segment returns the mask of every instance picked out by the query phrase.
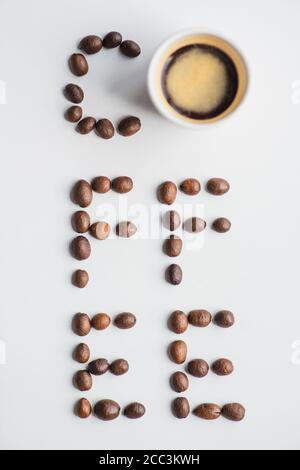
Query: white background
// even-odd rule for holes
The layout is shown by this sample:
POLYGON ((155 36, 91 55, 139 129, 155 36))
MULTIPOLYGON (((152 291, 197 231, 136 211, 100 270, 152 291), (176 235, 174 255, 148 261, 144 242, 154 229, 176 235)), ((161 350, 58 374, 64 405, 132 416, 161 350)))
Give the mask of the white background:
MULTIPOLYGON (((299 293, 299 133, 300 105, 293 104, 293 83, 300 78, 300 4, 298 0, 186 0, 142 1, 60 0, 55 2, 0 0, 0 79, 6 83, 7 103, 0 106, 1 202, 0 339, 6 343, 6 365, 0 365, 0 446, 5 449, 115 449, 282 449, 299 448, 299 355, 292 344, 300 338, 299 293), (180 287, 169 286, 162 277, 169 260, 161 253, 161 240, 136 240, 92 242, 93 255, 88 261, 79 263, 70 257, 67 246, 74 235, 70 226, 70 216, 76 208, 69 199, 70 186, 79 178, 89 179, 100 174, 112 177, 124 174, 134 178, 134 190, 125 198, 129 204, 156 204, 155 189, 162 180, 170 179, 178 183, 187 176, 198 177, 204 183, 211 176, 223 176, 231 182, 232 191, 218 200, 203 191, 196 200, 203 205, 208 223, 220 215, 228 216, 233 222, 232 231, 223 237, 207 229, 203 248, 197 251, 185 250, 179 260, 184 272, 184 281, 180 287), (243 53, 250 71, 250 87, 243 105, 228 119, 195 132, 179 128, 160 117, 152 107, 146 93, 146 71, 152 54, 161 41, 178 30, 198 26, 200 31, 216 33, 232 41, 243 53), (177 369, 166 357, 167 344, 175 337, 166 327, 166 319, 173 309, 182 309, 187 312, 194 308, 206 308, 214 313, 222 308, 233 309, 237 318, 236 327, 228 332, 213 326, 205 330, 190 329, 184 336, 189 346, 189 359, 201 356, 210 362, 221 356, 232 358, 236 366, 235 375, 221 379, 211 374, 204 380, 193 379, 187 395, 192 407, 202 402, 241 401, 247 408, 247 419, 238 425, 224 420, 208 423, 191 416, 183 422, 172 417, 169 407, 175 394, 169 389, 168 376, 177 369), (78 340, 69 327, 72 315, 78 311, 92 314, 102 311, 114 315, 122 311, 133 311, 139 319, 135 329, 125 332, 112 327, 104 332, 93 332, 87 339, 94 357, 126 357, 132 367, 125 377, 104 376, 95 378, 93 390, 84 394, 93 402, 101 398, 113 398, 123 406, 134 400, 144 402, 148 412, 142 420, 131 421, 123 417, 107 424, 92 417, 84 421, 73 416, 72 407, 81 394, 72 387, 72 375, 78 369, 70 355, 78 340), (62 95, 63 86, 70 81, 81 84, 86 92, 84 107, 86 114, 109 117, 115 122, 125 114, 139 115, 143 123, 143 130, 130 140, 117 136, 111 141, 103 141, 94 135, 80 136, 62 117, 67 104, 62 95), (89 58, 90 74, 79 79, 69 74, 67 58, 76 48, 77 41, 86 34, 104 34, 111 30, 118 30, 141 44, 143 52, 139 58, 131 61, 120 56, 118 51, 104 51, 89 58), (71 272, 80 265, 88 269, 92 281, 84 291, 70 285, 71 272)), ((118 205, 118 196, 112 194, 95 197, 90 212, 94 221, 102 202, 118 205)), ((190 202, 188 196, 178 195, 179 204, 190 202)))

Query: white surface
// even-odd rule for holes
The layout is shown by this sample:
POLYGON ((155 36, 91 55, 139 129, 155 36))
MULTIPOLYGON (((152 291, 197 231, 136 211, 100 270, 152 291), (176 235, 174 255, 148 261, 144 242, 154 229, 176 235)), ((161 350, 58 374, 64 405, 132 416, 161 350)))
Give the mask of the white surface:
MULTIPOLYGON (((241 2, 237 0, 166 0, 162 2, 77 0, 53 2, 2 0, 0 8, 0 79, 6 83, 7 105, 0 105, 1 133, 1 256, 0 337, 6 344, 7 364, 0 366, 0 446, 5 449, 87 448, 106 449, 144 448, 191 449, 299 448, 299 382, 300 366, 292 363, 293 342, 300 339, 299 290, 299 130, 300 106, 292 103, 292 84, 300 77, 299 1, 255 0, 241 2), (163 271, 169 260, 162 254, 160 240, 112 241, 93 243, 93 257, 82 265, 90 271, 91 281, 87 290, 77 290, 68 282, 72 271, 80 265, 68 254, 68 244, 73 235, 69 222, 71 213, 77 208, 69 201, 69 189, 78 178, 90 178, 99 174, 114 176, 128 174, 134 179, 135 187, 128 197, 129 204, 154 204, 156 186, 166 178, 178 182, 187 176, 199 177, 203 183, 211 176, 224 176, 231 182, 232 190, 225 198, 215 199, 202 192, 198 199, 205 204, 205 214, 208 221, 219 215, 231 217, 233 229, 226 237, 207 231, 203 248, 198 251, 185 250, 180 259, 184 272, 184 283, 177 288, 164 283, 163 271), (180 29, 195 26, 218 33, 236 44, 245 56, 251 75, 250 89, 242 107, 230 118, 197 133, 173 126, 154 111, 145 92, 147 65, 154 50, 164 38, 180 29), (247 406, 247 419, 239 425, 222 420, 211 424, 192 417, 182 422, 173 418, 168 406, 174 395, 168 385, 168 377, 176 368, 166 357, 166 346, 175 337, 165 327, 166 317, 174 309, 188 310, 205 307, 214 312, 221 308, 231 308, 237 316, 237 326, 227 333, 215 327, 202 331, 191 328, 185 337, 189 344, 189 357, 203 357, 210 361, 219 356, 229 356, 237 364, 234 376, 222 379, 210 374, 204 381, 192 380, 188 395, 192 406, 205 401, 240 401, 247 406), (130 373, 123 377, 106 376, 95 378, 93 390, 85 394, 92 401, 105 397, 116 399, 122 406, 133 400, 143 401, 147 407, 147 416, 136 423, 122 418, 106 424, 94 418, 82 421, 72 415, 72 406, 81 394, 72 388, 71 377, 77 367, 70 356, 77 339, 70 329, 71 316, 79 310, 90 314, 104 310, 113 315, 125 309, 138 314, 138 324, 134 330, 126 333, 113 328, 105 332, 92 333, 88 338, 94 357, 126 357, 131 363, 130 373), (92 135, 80 137, 62 117, 67 104, 60 91, 68 81, 82 83, 86 93, 85 107, 87 114, 110 117, 115 121, 124 114, 138 114, 143 122, 143 132, 128 140, 118 137, 108 143, 92 135), (102 34, 113 29, 142 44, 143 54, 139 59, 130 62, 114 51, 106 51, 89 59, 91 70, 89 76, 78 80, 69 73, 66 62, 80 37, 94 33, 102 34)), ((117 195, 96 198, 90 212, 94 219, 101 201, 117 203, 117 195)), ((188 198, 180 195, 178 203, 190 202, 188 198)))

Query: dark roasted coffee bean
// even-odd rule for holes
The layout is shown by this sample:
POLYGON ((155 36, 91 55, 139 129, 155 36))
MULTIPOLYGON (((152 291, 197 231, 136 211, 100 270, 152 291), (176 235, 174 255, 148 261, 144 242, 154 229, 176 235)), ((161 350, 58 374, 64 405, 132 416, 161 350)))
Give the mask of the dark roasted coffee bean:
POLYGON ((85 398, 81 398, 76 404, 74 409, 75 413, 79 418, 84 419, 90 416, 92 411, 92 408, 90 402, 85 398))
POLYGON ((89 280, 89 276, 87 271, 78 269, 78 270, 75 271, 72 276, 72 281, 73 285, 79 288, 83 288, 87 285, 89 280))
POLYGON ((85 211, 77 211, 73 214, 72 219, 72 226, 74 230, 78 233, 85 233, 89 230, 90 226, 90 218, 89 214, 85 211))
POLYGON ((158 189, 158 198, 161 203, 169 205, 173 204, 176 198, 177 194, 177 188, 175 184, 174 183, 170 181, 165 181, 167 182, 162 183, 158 189))
POLYGON ((75 238, 74 238, 71 244, 71 249, 73 257, 77 259, 78 260, 83 260, 88 259, 91 253, 91 247, 89 241, 83 236, 79 236, 75 238))
POLYGON ((121 44, 122 40, 122 35, 118 32, 112 31, 105 35, 105 36, 103 40, 103 45, 105 48, 109 48, 109 49, 117 47, 121 44))
POLYGON ((187 355, 187 346, 185 342, 180 340, 179 340, 172 342, 169 347, 169 356, 172 361, 177 364, 182 364, 185 362, 187 355))
POLYGON ((211 178, 207 183, 206 187, 207 191, 213 195, 214 195, 218 196, 223 195, 229 191, 230 187, 229 183, 224 179, 222 178, 211 178))
POLYGON ((90 332, 91 328, 91 324, 90 319, 88 315, 84 313, 78 313, 73 317, 72 324, 72 328, 75 334, 79 335, 80 336, 85 336, 90 332))
POLYGON ((199 327, 206 327, 211 323, 212 319, 212 317, 210 313, 206 310, 201 309, 203 310, 193 310, 189 313, 188 318, 189 323, 194 326, 199 327))
POLYGON ((187 219, 184 223, 184 229, 189 232, 192 233, 199 233, 203 231, 206 227, 206 222, 202 219, 198 217, 194 217, 187 219))
POLYGON ((73 355, 74 360, 80 363, 87 363, 90 357, 90 350, 87 344, 83 343, 79 343, 74 350, 73 355))
POLYGON ((136 419, 140 418, 145 414, 146 410, 144 405, 140 403, 136 402, 133 402, 126 406, 124 410, 124 415, 128 418, 132 419, 136 419))
POLYGON ((126 40, 121 43, 120 48, 121 52, 126 56, 130 58, 134 58, 140 55, 141 51, 141 49, 139 45, 135 42, 131 40, 126 40))
POLYGON ((139 118, 134 116, 128 116, 121 120, 118 125, 118 130, 119 134, 126 137, 131 136, 137 133, 141 128, 141 122, 139 118))
POLYGON ((102 358, 91 361, 88 365, 88 371, 93 375, 102 375, 106 373, 109 369, 109 364, 107 360, 103 358, 102 358))
POLYGON ((65 119, 73 123, 78 122, 82 117, 82 109, 80 106, 74 105, 67 109, 65 113, 65 119))
POLYGON ((114 132, 114 127, 110 120, 106 119, 102 119, 96 122, 95 128, 97 135, 102 138, 108 140, 106 139, 110 139, 114 136, 115 130, 114 132))
POLYGON ((112 181, 111 186, 114 191, 118 193, 127 193, 131 191, 133 187, 133 182, 131 178, 127 176, 119 176, 121 177, 114 178, 112 181))
POLYGON ((127 373, 129 369, 129 365, 127 361, 124 359, 117 359, 110 364, 110 370, 113 374, 118 376, 127 373))
POLYGON ((233 326, 235 322, 235 318, 232 312, 227 310, 221 310, 223 311, 219 311, 214 317, 214 323, 218 326, 224 328, 229 328, 233 326))
POLYGON ((168 211, 163 217, 163 223, 166 228, 171 231, 174 231, 180 226, 181 222, 181 218, 178 212, 171 210, 172 211, 168 211))
POLYGON ((188 363, 187 369, 189 373, 195 377, 203 378, 204 377, 208 374, 209 368, 209 367, 206 361, 201 359, 194 359, 188 363))
POLYGON ((134 236, 137 231, 137 228, 134 223, 133 223, 129 221, 123 221, 119 223, 118 223, 116 227, 116 233, 119 237, 124 238, 129 238, 133 236, 134 236))
POLYGON ((76 131, 81 134, 84 135, 88 134, 89 133, 94 129, 96 122, 96 120, 92 117, 86 117, 81 120, 78 123, 76 127, 76 131))
POLYGON ((136 322, 136 318, 134 314, 128 312, 125 312, 118 314, 114 321, 115 326, 116 326, 121 329, 129 329, 135 326, 136 322))
POLYGON ((165 240, 163 250, 164 248, 164 253, 170 257, 176 257, 180 255, 182 248, 182 240, 178 237, 174 235, 172 235, 167 239, 165 240))
POLYGON ((64 97, 73 103, 78 104, 82 102, 84 98, 84 93, 83 91, 78 85, 74 84, 68 84, 64 89, 64 97))
POLYGON ((100 193, 104 193, 108 192, 111 188, 111 181, 108 177, 104 176, 97 176, 99 177, 95 177, 92 182, 92 188, 95 192, 100 193))
POLYGON ((228 359, 223 358, 216 360, 212 365, 212 371, 216 374, 220 376, 226 376, 232 374, 234 370, 234 366, 232 362, 228 359))
POLYGON ((199 193, 201 189, 201 185, 199 181, 197 179, 193 178, 190 178, 183 181, 180 186, 181 191, 188 195, 189 195, 193 196, 198 194, 199 193))
POLYGON ((108 223, 103 221, 99 222, 97 222, 91 225, 90 230, 91 235, 95 238, 99 240, 103 240, 107 239, 110 233, 110 227, 108 223))
POLYGON ((172 411, 175 417, 179 419, 183 419, 187 417, 189 415, 190 411, 190 407, 187 398, 183 397, 177 397, 172 403, 172 411))
POLYGON ((90 205, 92 201, 93 197, 92 189, 91 186, 87 181, 83 180, 79 180, 74 186, 72 192, 72 199, 74 203, 79 205, 80 207, 84 208, 90 205))
POLYGON ((107 400, 101 400, 96 403, 94 407, 94 412, 97 417, 102 420, 107 421, 115 419, 119 416, 120 412, 120 407, 118 403, 112 400, 105 399, 107 400))
POLYGON ((82 50, 87 54, 92 54, 96 53, 100 51, 102 47, 102 40, 99 36, 93 35, 88 35, 81 40, 78 47, 82 50))
POLYGON ((100 331, 105 329, 108 328, 111 322, 110 316, 105 313, 99 313, 95 315, 94 315, 91 321, 91 324, 93 328, 100 331))
POLYGON ((237 421, 235 422, 241 421, 244 419, 246 411, 244 407, 241 404, 237 403, 226 404, 222 409, 222 416, 232 421, 237 421))
POLYGON ((77 53, 73 53, 69 59, 69 66, 72 73, 77 76, 82 76, 88 73, 89 67, 86 59, 83 54, 77 53))
POLYGON ((172 313, 169 318, 168 323, 170 330, 174 332, 174 333, 181 334, 185 332, 187 330, 188 326, 188 320, 187 316, 184 312, 177 310, 172 313))
POLYGON ((83 391, 87 391, 91 389, 93 384, 91 375, 88 371, 82 370, 75 372, 75 374, 73 380, 74 385, 78 390, 83 391))
POLYGON ((189 382, 188 378, 186 374, 182 372, 176 372, 171 375, 170 382, 171 387, 175 392, 180 393, 181 393, 187 390, 189 386, 189 382))
POLYGON ((231 227, 231 223, 227 218, 221 217, 222 218, 218 218, 213 222, 212 227, 216 232, 221 233, 225 233, 229 231, 231 227))
POLYGON ((205 403, 196 407, 193 412, 197 417, 207 420, 214 420, 218 419, 221 415, 221 409, 219 405, 210 403, 205 403))
POLYGON ((166 280, 173 285, 179 285, 182 281, 182 271, 180 266, 176 264, 173 264, 169 266, 166 271, 166 280))

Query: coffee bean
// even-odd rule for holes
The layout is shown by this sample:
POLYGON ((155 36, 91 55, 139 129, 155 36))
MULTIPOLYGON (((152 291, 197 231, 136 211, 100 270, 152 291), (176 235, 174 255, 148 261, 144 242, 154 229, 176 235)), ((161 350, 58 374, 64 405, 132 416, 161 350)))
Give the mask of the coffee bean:
POLYGON ((110 120, 106 119, 101 119, 97 121, 95 128, 97 135, 102 138, 108 140, 106 139, 111 139, 114 135, 115 132, 114 127, 110 120))
POLYGON ((188 378, 186 374, 182 372, 176 372, 171 375, 170 382, 171 387, 175 392, 180 393, 184 392, 185 391, 189 388, 189 382, 188 378))
POLYGON ((71 244, 71 250, 74 258, 78 260, 83 260, 88 259, 91 253, 91 247, 89 241, 83 236, 79 236, 75 238, 74 238, 71 244))
POLYGON ((177 194, 177 189, 176 185, 172 182, 171 181, 167 181, 163 183, 159 186, 158 193, 158 198, 161 203, 169 205, 173 204, 176 198, 177 194))
POLYGON ((181 222, 181 218, 178 212, 171 210, 164 214, 163 219, 163 223, 166 228, 171 231, 174 231, 180 226, 181 222))
POLYGON ((128 372, 129 368, 129 366, 128 362, 124 359, 117 359, 110 364, 110 372, 117 376, 122 375, 128 372))
POLYGON ((237 421, 235 422, 241 421, 244 419, 246 411, 244 407, 241 404, 237 403, 232 403, 225 405, 222 409, 222 413, 223 417, 232 421, 237 421))
POLYGON ((214 317, 214 323, 218 326, 224 328, 229 328, 233 326, 235 322, 235 318, 232 312, 227 310, 221 310, 223 311, 219 311, 214 317))
POLYGON ((74 105, 67 109, 65 113, 65 119, 70 122, 74 123, 79 121, 82 117, 82 109, 80 106, 74 105))
POLYGON ((222 217, 217 219, 213 222, 212 227, 216 232, 221 233, 225 233, 229 231, 231 227, 231 222, 226 218, 222 217))
POLYGON ((121 52, 126 56, 130 58, 134 58, 140 55, 141 51, 140 46, 135 42, 131 40, 126 40, 121 43, 120 48, 121 52))
POLYGON ((187 398, 183 397, 177 397, 172 403, 172 411, 174 416, 179 419, 183 419, 187 417, 189 415, 190 411, 190 406, 188 401, 187 398))
POLYGON ((78 269, 73 273, 72 280, 73 285, 79 288, 84 288, 88 284, 89 278, 87 271, 78 269))
POLYGON ((68 84, 64 89, 64 97, 73 103, 78 104, 82 102, 84 98, 84 93, 82 89, 78 85, 74 84, 68 84))
POLYGON ((187 330, 188 326, 188 319, 185 313, 181 311, 177 310, 178 311, 175 311, 170 315, 168 323, 170 330, 174 332, 174 333, 181 334, 185 332, 187 330))
POLYGON ((120 407, 118 403, 112 400, 106 399, 105 400, 101 400, 96 403, 94 407, 94 412, 97 417, 102 420, 107 421, 115 419, 119 416, 120 412, 120 407))
POLYGON ((105 313, 99 313, 94 316, 93 317, 91 323, 92 327, 97 330, 103 330, 109 327, 111 320, 109 316, 105 313))
POLYGON ((135 326, 136 322, 136 318, 134 314, 128 312, 124 312, 117 315, 114 321, 115 326, 116 326, 121 329, 129 329, 135 326))
POLYGON ((93 384, 91 375, 88 371, 82 370, 75 372, 75 374, 73 380, 74 385, 78 390, 83 391, 87 391, 91 389, 93 384))
POLYGON ((194 217, 187 219, 184 223, 184 229, 189 232, 192 233, 199 233, 203 231, 206 227, 206 222, 202 219, 198 217, 194 217))
POLYGON ((190 324, 196 327, 206 327, 211 323, 212 319, 212 315, 206 310, 193 310, 189 313, 188 318, 188 320, 190 324))
POLYGON ((109 178, 105 176, 97 176, 99 177, 95 177, 92 182, 92 188, 95 192, 100 193, 104 193, 108 192, 111 188, 111 182, 109 178))
POLYGON ((90 218, 89 214, 85 211, 77 211, 73 214, 72 219, 72 226, 74 230, 78 233, 85 233, 89 230, 90 224, 90 218))
POLYGON ((102 375, 106 373, 109 369, 109 364, 107 360, 103 358, 102 358, 91 361, 88 365, 88 371, 93 375, 102 375))
POLYGON ((77 76, 82 76, 88 73, 89 67, 86 59, 83 54, 77 53, 73 53, 69 59, 69 66, 72 73, 77 76))
POLYGON ((96 122, 96 120, 92 117, 86 117, 81 120, 78 123, 76 127, 76 131, 81 134, 84 135, 88 134, 89 133, 94 129, 96 122))
POLYGON ((103 41, 103 45, 104 47, 109 49, 118 47, 121 44, 122 40, 122 35, 118 32, 112 31, 105 35, 103 41))
POLYGON ((197 179, 193 178, 188 178, 181 183, 180 187, 181 191, 188 195, 189 195, 193 196, 198 194, 201 190, 201 185, 199 181, 197 179))
POLYGON ((134 116, 128 116, 121 120, 118 125, 118 130, 119 134, 125 137, 131 136, 137 133, 141 128, 141 122, 139 118, 134 116))
POLYGON ((124 415, 128 418, 132 419, 136 419, 140 418, 145 414, 146 410, 144 405, 140 403, 136 402, 133 402, 126 406, 124 410, 124 415))
POLYGON ((94 54, 98 52, 102 49, 102 40, 99 36, 93 35, 89 35, 85 37, 80 41, 78 48, 82 50, 87 54, 94 54))
POLYGON ((182 281, 182 271, 180 266, 176 264, 173 264, 169 266, 166 271, 166 280, 173 285, 179 285, 182 281))
POLYGON ((99 240, 104 240, 109 237, 110 231, 110 227, 108 223, 103 221, 101 222, 97 222, 91 225, 90 230, 91 235, 95 238, 99 240))
POLYGON ((174 235, 172 235, 167 239, 165 240, 163 250, 164 248, 164 253, 170 257, 176 257, 180 255, 182 248, 182 240, 178 237, 174 235))
POLYGON ((80 207, 84 208, 90 205, 92 201, 93 197, 92 189, 91 186, 87 181, 83 180, 79 180, 74 186, 72 192, 72 199, 74 203, 79 205, 80 207))
POLYGON ((223 195, 229 191, 230 187, 229 183, 224 179, 222 178, 211 178, 207 183, 206 187, 207 191, 213 195, 214 195, 218 196, 223 195))
POLYGON ((90 416, 92 409, 90 402, 86 399, 85 398, 81 398, 76 404, 74 409, 75 413, 79 418, 84 419, 90 416))
POLYGON ((221 415, 221 409, 219 405, 210 403, 205 403, 196 407, 193 412, 197 417, 207 420, 214 420, 218 419, 221 415))
POLYGON ((79 343, 74 350, 73 355, 74 360, 80 363, 87 363, 90 357, 90 350, 87 344, 83 343, 79 343))
POLYGON ((201 378, 205 377, 208 373, 209 369, 209 366, 205 360, 199 359, 194 359, 188 363, 187 368, 188 371, 192 376, 201 378))
POLYGON ((118 223, 116 227, 116 234, 120 237, 125 238, 129 238, 133 236, 134 236, 137 231, 137 228, 134 223, 133 223, 129 221, 123 221, 119 223, 118 223))
POLYGON ((74 333, 80 336, 85 336, 90 332, 91 328, 91 324, 90 319, 88 315, 84 313, 78 313, 73 317, 72 326, 74 333))
POLYGON ((113 190, 118 193, 127 193, 131 191, 133 187, 133 182, 131 178, 127 176, 119 176, 121 177, 114 178, 111 185, 113 190))
POLYGON ((181 364, 185 362, 187 355, 187 346, 185 342, 180 340, 179 340, 172 342, 169 347, 169 356, 171 360, 172 361, 177 364, 181 364))
POLYGON ((234 370, 234 366, 232 362, 231 361, 227 359, 222 358, 217 360, 212 364, 212 371, 216 374, 220 376, 226 376, 232 374, 234 370))

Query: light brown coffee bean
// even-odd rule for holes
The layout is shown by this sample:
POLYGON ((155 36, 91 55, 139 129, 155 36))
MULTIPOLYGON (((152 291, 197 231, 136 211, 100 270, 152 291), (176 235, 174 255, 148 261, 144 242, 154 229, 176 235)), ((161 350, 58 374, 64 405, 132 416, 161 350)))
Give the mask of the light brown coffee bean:
POLYGON ((89 363, 87 368, 90 373, 90 374, 98 376, 101 375, 105 374, 109 369, 109 364, 107 360, 103 358, 99 358, 99 359, 94 360, 89 363))
POLYGON ((74 203, 79 205, 80 207, 84 208, 90 205, 92 201, 93 197, 91 185, 85 180, 81 180, 77 181, 72 190, 72 192, 71 197, 74 203))
POLYGON ((216 374, 220 376, 226 376, 232 374, 234 371, 234 366, 232 362, 229 359, 221 358, 217 360, 212 364, 212 371, 216 374))
POLYGON ((85 135, 91 132, 94 128, 96 124, 96 120, 92 117, 89 116, 84 118, 79 121, 76 127, 76 131, 81 134, 84 135, 85 135))
POLYGON ((107 239, 110 233, 110 227, 108 223, 103 221, 99 222, 97 222, 92 224, 90 228, 90 232, 93 237, 99 240, 103 240, 107 239))
POLYGON ((82 117, 82 109, 80 106, 74 105, 67 109, 65 113, 65 119, 70 122, 74 123, 79 121, 82 117))
POLYGON ((170 257, 175 257, 179 256, 182 250, 182 240, 178 237, 174 235, 172 235, 167 239, 166 239, 163 246, 163 250, 166 255, 170 257))
POLYGON ((189 415, 190 411, 190 406, 188 401, 187 398, 183 397, 177 397, 172 403, 172 411, 174 416, 179 419, 183 419, 187 417, 189 415))
POLYGON ((90 332, 91 328, 91 324, 90 319, 88 315, 84 313, 78 313, 74 315, 72 322, 72 326, 74 333, 80 336, 85 336, 90 332))
POLYGON ((83 391, 87 391, 91 389, 93 384, 91 375, 88 371, 82 370, 75 372, 75 374, 73 380, 74 385, 78 390, 83 391))
POLYGON ((134 58, 140 55, 141 51, 141 49, 139 45, 135 42, 131 40, 126 40, 122 42, 120 46, 120 51, 126 56, 130 58, 134 58))
POLYGON ((123 374, 127 373, 129 369, 129 365, 127 361, 124 359, 117 359, 110 364, 110 369, 111 373, 117 376, 123 375, 123 374))
POLYGON ((144 405, 140 403, 136 402, 133 402, 126 406, 124 410, 124 414, 127 418, 134 419, 138 419, 142 417, 145 414, 146 410, 144 405))
POLYGON ((187 315, 183 312, 178 310, 173 312, 170 316, 168 321, 168 325, 171 331, 178 334, 182 334, 183 333, 187 330, 188 326, 188 320, 187 315))
POLYGON ((166 228, 171 231, 175 231, 181 224, 181 218, 178 212, 171 210, 164 214, 163 219, 163 223, 166 228))
POLYGON ((83 260, 88 259, 91 253, 91 247, 89 241, 83 236, 79 236, 75 238, 74 238, 71 244, 71 250, 74 258, 78 260, 83 260))
POLYGON ((195 359, 191 361, 187 364, 187 369, 190 374, 195 377, 202 378, 206 376, 208 374, 209 370, 209 366, 205 360, 201 359, 195 359))
POLYGON ((101 400, 96 403, 94 407, 94 412, 96 416, 100 419, 107 421, 115 419, 119 416, 120 412, 120 405, 116 402, 112 400, 106 399, 105 400, 101 400))
POLYGON ((134 236, 137 231, 137 228, 133 222, 127 221, 123 221, 119 223, 118 223, 116 227, 116 235, 122 238, 129 238, 133 236, 134 236))
POLYGON ((74 230, 78 233, 85 233, 89 230, 90 224, 90 218, 89 214, 85 211, 77 211, 73 214, 72 219, 72 226, 74 230))
POLYGON ((89 278, 87 271, 78 269, 78 270, 75 271, 72 276, 72 281, 73 285, 79 288, 84 288, 88 284, 89 278))
POLYGON ((71 72, 75 75, 79 77, 84 75, 88 73, 89 67, 86 59, 83 54, 77 53, 75 53, 70 56, 69 61, 69 65, 71 72))
POLYGON ((105 36, 103 40, 103 47, 107 48, 109 49, 118 47, 121 44, 122 40, 122 36, 119 32, 113 31, 105 35, 105 36))
POLYGON ((171 387, 175 392, 180 393, 184 392, 185 391, 189 388, 189 382, 188 378, 186 374, 182 372, 176 372, 171 375, 170 382, 171 387))
POLYGON ((206 327, 211 323, 212 319, 212 315, 206 310, 201 309, 199 310, 193 310, 189 313, 188 318, 189 323, 194 326, 197 327, 206 327))
POLYGON ((192 233, 199 233, 205 230, 207 224, 206 223, 204 220, 198 217, 194 217, 187 219, 184 223, 184 228, 187 232, 192 233))
POLYGON ((220 218, 218 218, 213 222, 212 227, 216 232, 220 233, 224 233, 228 232, 231 228, 231 223, 228 218, 222 217, 220 218))
POLYGON ((85 37, 80 41, 78 48, 82 50, 87 54, 94 54, 98 52, 102 49, 102 40, 99 36, 93 35, 89 35, 85 37))
POLYGON ((90 358, 90 350, 87 344, 83 343, 79 343, 74 350, 73 355, 73 359, 78 362, 81 363, 87 363, 90 358))
POLYGON ((141 122, 139 118, 135 116, 129 116, 124 118, 119 122, 118 126, 118 130, 119 134, 125 137, 128 137, 133 135, 140 131, 141 127, 141 122))
POLYGON ((172 264, 167 268, 166 273, 166 281, 173 285, 179 285, 182 281, 182 271, 180 266, 176 264, 172 264))
POLYGON ((92 408, 90 402, 85 398, 81 398, 76 404, 74 409, 75 413, 79 418, 84 419, 90 416, 92 411, 92 408))
POLYGON ((128 312, 124 312, 117 315, 114 321, 115 326, 116 326, 121 329, 129 329, 135 326, 136 322, 136 318, 134 314, 128 312))
POLYGON ((131 178, 127 176, 121 176, 116 178, 115 177, 112 181, 112 185, 111 183, 112 188, 115 192, 123 194, 131 191, 133 187, 133 182, 131 178))
POLYGON ((237 421, 235 422, 241 421, 244 419, 246 412, 245 408, 241 404, 237 403, 232 403, 225 405, 222 409, 222 413, 223 417, 232 421, 237 421))
POLYGON ((96 134, 100 137, 107 140, 112 138, 113 137, 115 132, 114 127, 111 121, 107 119, 102 119, 98 120, 95 126, 96 134))
POLYGON ((95 192, 100 193, 107 193, 111 188, 111 181, 108 177, 104 176, 97 176, 99 177, 95 177, 92 182, 92 188, 95 192))
POLYGON ((210 403, 205 403, 200 405, 195 408, 193 413, 198 417, 207 420, 214 420, 218 419, 221 415, 221 408, 219 405, 210 403))
POLYGON ((218 326, 224 328, 229 328, 233 326, 235 322, 235 318, 233 313, 231 311, 225 310, 221 310, 223 311, 219 311, 214 317, 214 323, 218 326))
POLYGON ((172 342, 169 347, 169 356, 171 360, 172 361, 177 364, 182 364, 186 361, 187 353, 187 346, 185 342, 180 340, 179 340, 172 342))
POLYGON ((190 195, 193 196, 198 194, 201 190, 201 186, 200 181, 194 178, 188 178, 181 183, 180 187, 181 191, 185 193, 186 195, 190 195))
POLYGON ((105 313, 99 313, 95 315, 94 315, 91 322, 92 327, 97 330, 103 330, 109 327, 109 326, 111 322, 111 318, 105 313))
POLYGON ((64 95, 66 99, 73 103, 78 104, 82 102, 84 98, 84 93, 81 87, 75 84, 71 83, 65 86, 64 91, 64 95))
POLYGON ((223 195, 229 191, 230 187, 229 182, 222 178, 211 178, 207 183, 206 187, 207 191, 213 195, 214 195, 218 196, 223 195))
POLYGON ((171 181, 167 181, 163 183, 162 183, 158 189, 158 198, 161 203, 164 204, 170 205, 174 203, 176 199, 177 193, 177 189, 176 185, 172 182, 171 181))

